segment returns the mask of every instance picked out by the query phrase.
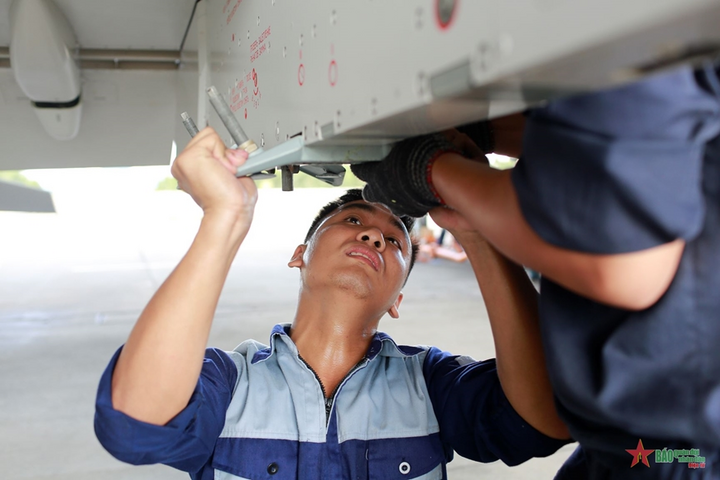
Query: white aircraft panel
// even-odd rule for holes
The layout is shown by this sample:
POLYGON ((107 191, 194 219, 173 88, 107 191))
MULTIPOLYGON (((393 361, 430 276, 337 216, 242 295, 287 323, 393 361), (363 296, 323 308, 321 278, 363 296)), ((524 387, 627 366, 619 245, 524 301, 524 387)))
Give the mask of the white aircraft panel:
MULTIPOLYGON (((516 111, 537 102, 634 78, 653 69, 639 69, 688 47, 720 45, 720 1, 711 0, 610 0, 603 2, 560 0, 509 0, 499 3, 486 0, 407 0, 394 2, 366 0, 204 0, 211 72, 207 84, 214 84, 224 93, 250 137, 267 151, 298 134, 302 135, 303 161, 332 161, 337 150, 308 149, 304 146, 370 145, 365 160, 400 138, 516 111), (442 7, 456 6, 446 26, 441 23, 442 7)), ((48 138, 12 79, 11 69, 0 69, 0 142, 0 168, 37 168, 49 166, 163 164, 173 136, 181 149, 188 139, 177 118, 180 111, 189 111, 201 128, 205 96, 198 97, 197 33, 198 17, 189 32, 184 65, 176 72, 83 71, 83 120, 80 139, 62 144, 48 138), (115 145, 122 144, 99 157, 93 153, 102 145, 115 145)), ((171 49, 178 48, 195 0, 112 1, 56 0, 75 28, 82 48, 171 49)), ((7 31, 7 10, 11 0, 0 0, 0 46, 7 31)), ((208 113, 209 122, 231 142, 213 111, 208 113)))
POLYGON ((150 165, 168 164, 176 119, 176 71, 133 71, 89 70, 83 71, 83 115, 78 136, 70 141, 52 140, 43 129, 25 97, 15 82, 10 69, 0 69, 0 91, 4 100, 0 113, 0 170, 66 167, 150 165))
MULTIPOLYGON (((248 135, 267 150, 300 133, 305 135, 305 144, 322 143, 383 144, 406 136, 438 130, 477 119, 512 112, 539 101, 635 78, 643 72, 636 69, 661 59, 668 50, 720 42, 720 3, 716 0, 609 0, 602 2, 567 0, 461 0, 345 1, 319 0, 311 2, 284 0, 208 0, 207 11, 212 81, 228 100, 248 135), (455 13, 445 26, 440 19, 439 7, 455 4, 455 13)), ((211 121, 222 132, 223 126, 211 121)))
MULTIPOLYGON (((81 48, 116 49, 144 49, 177 50, 188 22, 195 0, 53 0, 66 16, 75 31, 81 48)), ((8 46, 10 42, 9 9, 12 0, 0 0, 0 46, 8 46)), ((188 48, 194 48, 194 44, 188 44, 188 48)))

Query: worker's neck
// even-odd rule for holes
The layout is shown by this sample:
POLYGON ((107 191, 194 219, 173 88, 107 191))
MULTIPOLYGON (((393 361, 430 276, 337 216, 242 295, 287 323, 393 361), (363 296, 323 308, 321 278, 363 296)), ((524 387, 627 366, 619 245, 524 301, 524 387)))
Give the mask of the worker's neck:
POLYGON ((326 391, 326 395, 331 395, 335 388, 345 376, 363 357, 367 351, 375 333, 382 313, 371 311, 373 304, 366 299, 356 298, 346 290, 325 288, 315 291, 304 287, 300 294, 297 312, 291 330, 290 335, 302 357, 320 377, 326 391))

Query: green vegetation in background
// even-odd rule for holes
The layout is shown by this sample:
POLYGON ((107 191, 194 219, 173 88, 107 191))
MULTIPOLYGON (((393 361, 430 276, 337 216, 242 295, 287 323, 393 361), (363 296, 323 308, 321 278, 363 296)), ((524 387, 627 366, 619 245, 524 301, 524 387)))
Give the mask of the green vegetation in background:
POLYGON ((156 187, 155 191, 170 190, 177 190, 177 180, 173 177, 167 177, 160 181, 156 187))
POLYGON ((42 187, 35 181, 29 179, 22 174, 18 171, 0 171, 0 180, 2 180, 40 189, 42 187))
MULTIPOLYGON (((294 175, 294 188, 331 188, 332 186, 326 183, 304 173, 299 173, 294 175)), ((281 188, 282 182, 279 170, 274 178, 259 180, 255 182, 260 189, 267 188, 281 188)), ((351 171, 347 168, 342 186, 342 188, 355 188, 364 186, 364 182, 355 177, 351 171)), ((167 177, 159 182, 156 188, 157 191, 166 190, 177 190, 177 181, 172 177, 167 177)))
POLYGON ((505 170, 514 168, 518 160, 513 158, 509 158, 503 159, 490 158, 490 166, 496 169, 501 170, 505 170))

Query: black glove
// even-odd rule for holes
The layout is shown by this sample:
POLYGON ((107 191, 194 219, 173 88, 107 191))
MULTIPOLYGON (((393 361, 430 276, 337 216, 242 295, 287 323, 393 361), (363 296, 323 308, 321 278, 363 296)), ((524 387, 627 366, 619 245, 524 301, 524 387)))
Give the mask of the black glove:
POLYGON ((457 130, 467 135, 480 149, 484 154, 493 153, 495 149, 494 133, 490 121, 486 120, 468 124, 457 127, 457 130))
POLYGON ((369 202, 378 202, 386 205, 397 215, 420 217, 426 214, 430 209, 440 206, 442 202, 431 183, 431 170, 433 162, 442 154, 450 152, 462 153, 442 135, 434 134, 407 139, 395 145, 386 158, 378 162, 371 162, 352 165, 351 169, 356 176, 367 183, 363 190, 363 198, 369 202))

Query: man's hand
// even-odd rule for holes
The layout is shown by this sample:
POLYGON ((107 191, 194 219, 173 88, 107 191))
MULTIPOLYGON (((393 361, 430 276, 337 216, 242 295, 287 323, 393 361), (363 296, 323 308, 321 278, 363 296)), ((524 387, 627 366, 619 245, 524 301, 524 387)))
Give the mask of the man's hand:
MULTIPOLYGON (((456 210, 449 207, 444 206, 432 209, 429 213, 435 223, 441 227, 449 231, 458 242, 466 248, 465 243, 485 243, 486 241, 482 235, 468 221, 465 217, 456 210)), ((442 132, 443 136, 460 150, 466 158, 486 164, 488 164, 487 158, 483 152, 471 138, 467 134, 463 133, 456 129, 451 129, 446 131, 442 132)))
MULTIPOLYGON (((454 239, 464 249, 464 257, 456 257, 462 261, 469 258, 468 252, 487 252, 493 251, 493 249, 484 237, 476 230, 471 225, 460 213, 448 207, 439 207, 430 211, 430 215, 437 225, 451 233, 454 239)), ((444 248, 438 248, 435 255, 441 258, 445 258, 444 248)))
POLYGON ((421 217, 432 208, 442 205, 441 199, 435 191, 431 181, 431 171, 433 162, 444 153, 452 152, 459 153, 459 149, 447 140, 444 136, 436 134, 407 139, 395 145, 386 158, 381 161, 352 165, 352 171, 357 177, 367 182, 362 195, 368 202, 378 202, 387 205, 395 214, 421 217))
POLYGON ((246 151, 227 149, 218 135, 212 128, 207 127, 195 136, 174 162, 171 170, 172 174, 178 181, 178 187, 191 195, 194 200, 206 214, 219 212, 231 214, 246 232, 251 223, 254 209, 257 199, 257 190, 253 180, 247 177, 235 178, 236 168, 246 162, 248 155, 246 151))

